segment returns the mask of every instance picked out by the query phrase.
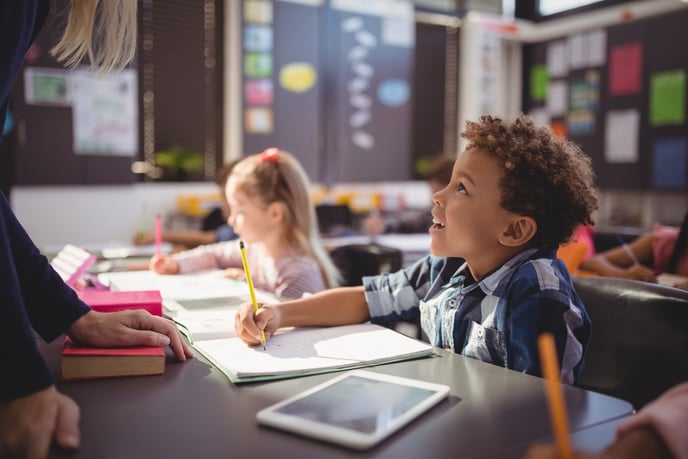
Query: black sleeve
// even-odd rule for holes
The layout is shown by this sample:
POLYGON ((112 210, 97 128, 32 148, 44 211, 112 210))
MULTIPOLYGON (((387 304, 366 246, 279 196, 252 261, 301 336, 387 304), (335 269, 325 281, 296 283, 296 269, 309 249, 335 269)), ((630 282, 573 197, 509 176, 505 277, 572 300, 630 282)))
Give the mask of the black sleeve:
POLYGON ((62 280, 33 243, 12 212, 4 196, 0 193, 0 358, 7 372, 0 379, 0 400, 7 400, 23 396, 44 389, 53 383, 52 378, 37 348, 33 330, 37 331, 44 339, 51 341, 61 334, 76 320, 90 310, 62 280))

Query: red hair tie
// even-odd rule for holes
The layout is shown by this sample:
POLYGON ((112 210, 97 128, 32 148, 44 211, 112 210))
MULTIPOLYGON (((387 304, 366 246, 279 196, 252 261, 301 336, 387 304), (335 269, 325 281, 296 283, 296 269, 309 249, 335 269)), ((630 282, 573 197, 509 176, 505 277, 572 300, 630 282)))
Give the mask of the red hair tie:
POLYGON ((260 155, 260 159, 265 162, 276 162, 278 158, 279 152, 279 148, 274 147, 264 150, 260 155))

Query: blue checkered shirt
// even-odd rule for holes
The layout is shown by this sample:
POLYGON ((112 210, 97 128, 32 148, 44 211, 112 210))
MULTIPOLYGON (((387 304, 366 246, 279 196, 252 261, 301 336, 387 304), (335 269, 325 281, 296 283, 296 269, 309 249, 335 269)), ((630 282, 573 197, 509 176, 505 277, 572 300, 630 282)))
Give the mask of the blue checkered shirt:
POLYGON ((400 320, 419 321, 425 339, 436 346, 524 373, 541 376, 536 337, 543 332, 551 332, 554 336, 560 361, 561 381, 571 384, 575 382, 582 367, 583 357, 590 338, 591 323, 582 303, 574 289, 569 275, 563 262, 556 258, 556 246, 539 249, 534 248, 523 251, 478 282, 474 281, 463 259, 428 256, 397 272, 362 278, 372 322, 389 326, 400 320))

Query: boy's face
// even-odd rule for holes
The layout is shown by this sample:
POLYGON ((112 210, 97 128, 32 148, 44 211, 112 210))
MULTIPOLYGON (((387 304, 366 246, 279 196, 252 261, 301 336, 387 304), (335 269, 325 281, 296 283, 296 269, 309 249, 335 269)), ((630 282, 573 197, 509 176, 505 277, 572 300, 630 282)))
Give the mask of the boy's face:
POLYGON ((499 241, 500 236, 512 222, 513 214, 501 207, 501 190, 499 182, 503 173, 496 160, 482 149, 474 148, 466 150, 459 156, 454 164, 451 181, 445 188, 433 194, 433 226, 429 229, 432 237, 431 251, 434 255, 441 256, 461 257, 466 259, 474 274, 486 274, 480 269, 491 270, 497 265, 491 266, 503 255, 503 248, 499 241))

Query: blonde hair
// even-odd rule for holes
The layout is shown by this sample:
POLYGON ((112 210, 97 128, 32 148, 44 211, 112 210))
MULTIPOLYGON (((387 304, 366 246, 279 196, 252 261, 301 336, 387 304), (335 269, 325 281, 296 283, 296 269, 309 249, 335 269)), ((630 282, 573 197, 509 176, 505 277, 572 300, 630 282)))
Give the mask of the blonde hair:
POLYGON ((124 68, 135 56, 137 47, 137 0, 107 0, 102 2, 98 0, 71 0, 67 24, 60 40, 50 51, 57 60, 64 63, 68 68, 75 68, 87 55, 92 66, 101 72, 108 72, 124 68))
POLYGON ((316 260, 328 287, 338 287, 340 274, 320 242, 314 205, 310 193, 310 182, 300 163, 289 153, 275 149, 269 149, 262 153, 244 158, 235 165, 231 173, 232 181, 241 192, 261 200, 267 205, 276 202, 282 202, 284 206, 283 231, 290 244, 301 249, 307 255, 316 260))

